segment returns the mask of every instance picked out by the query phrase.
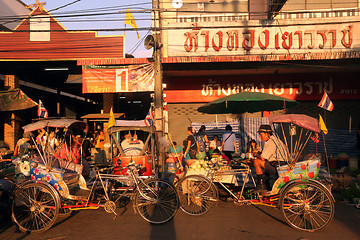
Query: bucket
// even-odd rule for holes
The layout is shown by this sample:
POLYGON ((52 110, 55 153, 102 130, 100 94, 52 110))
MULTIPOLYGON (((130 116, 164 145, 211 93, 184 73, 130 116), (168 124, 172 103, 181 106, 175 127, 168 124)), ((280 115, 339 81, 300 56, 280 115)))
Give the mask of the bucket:
POLYGON ((356 157, 349 157, 349 168, 359 169, 358 168, 358 158, 356 157))
POLYGON ((332 169, 336 169, 337 167, 337 159, 335 158, 329 158, 328 162, 329 160, 329 168, 332 169))

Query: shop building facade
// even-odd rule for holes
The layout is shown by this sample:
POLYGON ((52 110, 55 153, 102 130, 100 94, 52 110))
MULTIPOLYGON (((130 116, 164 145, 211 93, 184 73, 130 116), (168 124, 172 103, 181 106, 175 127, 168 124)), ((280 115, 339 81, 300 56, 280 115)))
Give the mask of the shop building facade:
MULTIPOLYGON (((303 113, 318 118, 318 114, 326 114, 317 106, 325 90, 335 105, 334 111, 326 113, 327 127, 352 132, 357 131, 360 123, 360 87, 359 78, 360 14, 357 1, 321 1, 300 3, 295 1, 272 1, 268 4, 264 1, 221 1, 197 2, 184 0, 180 4, 162 3, 163 12, 160 26, 162 30, 162 51, 164 75, 163 81, 168 85, 165 90, 169 121, 169 131, 179 143, 186 137, 186 127, 192 122, 231 121, 242 116, 210 115, 197 112, 197 108, 202 104, 227 95, 243 91, 260 91, 300 101, 298 107, 286 110, 287 113, 303 113)), ((261 112, 250 116, 261 117, 261 112)))
MULTIPOLYGON (((97 32, 81 31, 69 31, 48 12, 39 1, 32 11, 26 13, 16 12, 13 13, 26 15, 18 18, 22 20, 16 25, 3 25, 0 35, 0 80, 5 91, 17 88, 21 88, 30 98, 36 102, 42 100, 49 113, 49 117, 71 117, 78 118, 89 113, 100 112, 99 106, 106 113, 110 113, 110 108, 114 103, 113 96, 105 94, 91 95, 83 95, 81 91, 81 85, 70 85, 65 83, 70 75, 81 74, 82 68, 77 65, 77 60, 87 58, 124 58, 124 36, 99 36, 97 32)), ((13 149, 22 132, 21 127, 37 117, 37 110, 35 107, 28 110, 22 110, 9 112, 0 110, 1 133, 0 140, 4 146, 13 149)), ((26 4, 20 4, 20 7, 26 8, 26 4)))

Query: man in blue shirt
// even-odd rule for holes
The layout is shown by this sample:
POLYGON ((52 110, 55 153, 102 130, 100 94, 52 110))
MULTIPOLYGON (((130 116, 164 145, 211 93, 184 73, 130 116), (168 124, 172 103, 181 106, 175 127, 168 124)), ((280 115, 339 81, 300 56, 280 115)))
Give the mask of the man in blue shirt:
POLYGON ((237 152, 238 152, 237 147, 236 138, 235 133, 232 132, 232 128, 230 125, 226 125, 225 130, 227 131, 223 134, 222 139, 221 151, 229 158, 229 161, 233 160, 232 159, 232 153, 237 152))

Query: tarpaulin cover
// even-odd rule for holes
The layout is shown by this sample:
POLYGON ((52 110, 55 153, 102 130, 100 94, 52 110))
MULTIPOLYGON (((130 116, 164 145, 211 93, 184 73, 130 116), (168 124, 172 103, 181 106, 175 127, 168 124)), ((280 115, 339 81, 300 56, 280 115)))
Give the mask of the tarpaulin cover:
POLYGON ((22 91, 18 88, 17 89, 13 89, 5 91, 0 91, 0 111, 13 111, 22 110, 34 107, 39 105, 30 98, 22 91))
POLYGON ((284 114, 286 115, 270 116, 269 115, 269 119, 270 123, 292 123, 299 126, 312 131, 316 132, 320 132, 318 121, 318 120, 312 117, 306 115, 300 114, 284 114))

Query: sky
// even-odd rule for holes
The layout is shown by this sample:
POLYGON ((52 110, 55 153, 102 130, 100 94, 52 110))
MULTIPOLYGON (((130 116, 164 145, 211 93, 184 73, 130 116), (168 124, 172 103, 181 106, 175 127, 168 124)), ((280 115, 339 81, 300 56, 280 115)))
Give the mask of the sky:
MULTIPOLYGON (((151 13, 139 13, 135 11, 147 9, 151 9, 152 5, 152 0, 40 0, 40 2, 46 2, 44 8, 48 11, 68 30, 82 30, 103 29, 107 29, 107 31, 98 31, 98 35, 123 35, 124 31, 114 31, 114 29, 123 29, 126 7, 128 6, 134 17, 138 28, 151 28, 151 13), (80 14, 89 16, 84 16, 72 17, 80 14)), ((137 58, 144 57, 152 57, 152 50, 145 50, 143 43, 143 39, 150 33, 149 30, 140 30, 139 33, 140 37, 138 40, 136 31, 125 31, 125 52, 133 55, 137 58)), ((35 0, 21 0, 27 5, 35 3, 35 0)), ((132 27, 126 24, 126 29, 132 29, 132 27)))

